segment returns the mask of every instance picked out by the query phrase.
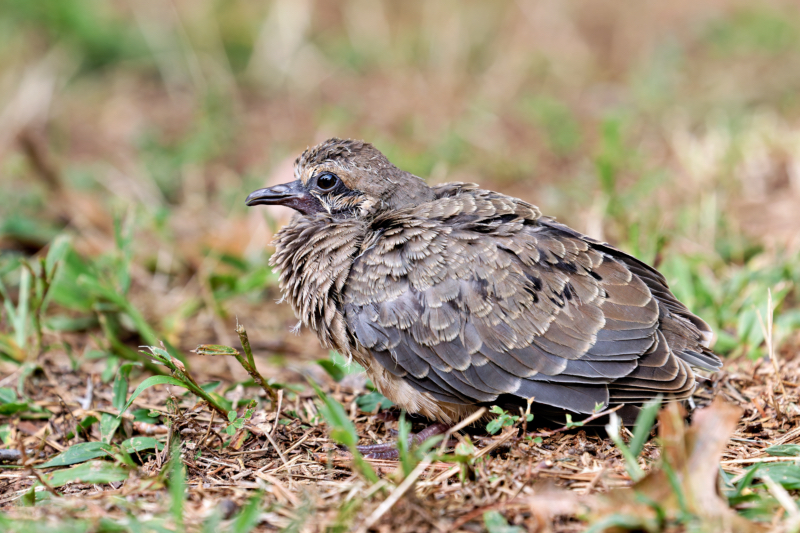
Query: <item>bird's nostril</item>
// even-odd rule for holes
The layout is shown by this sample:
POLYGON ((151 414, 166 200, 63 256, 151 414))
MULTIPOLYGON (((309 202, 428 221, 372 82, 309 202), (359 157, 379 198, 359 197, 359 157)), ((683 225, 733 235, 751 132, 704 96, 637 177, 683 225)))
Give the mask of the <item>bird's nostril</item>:
POLYGON ((269 188, 260 189, 250 194, 246 200, 246 205, 250 206, 261 205, 281 205, 290 207, 304 214, 315 213, 324 209, 317 199, 307 194, 300 181, 297 180, 291 183, 279 184, 269 188))

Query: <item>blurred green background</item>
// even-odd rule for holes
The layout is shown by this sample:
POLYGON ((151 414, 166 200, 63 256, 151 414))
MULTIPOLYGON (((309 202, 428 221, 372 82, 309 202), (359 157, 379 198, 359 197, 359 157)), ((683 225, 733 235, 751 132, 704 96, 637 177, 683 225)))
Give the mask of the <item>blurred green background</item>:
MULTIPOLYGON (((287 306, 276 306, 276 278, 267 266, 270 237, 288 215, 285 211, 248 210, 242 201, 253 189, 290 179, 292 160, 306 147, 331 136, 364 138, 386 153, 394 163, 433 182, 470 181, 528 200, 567 224, 656 264, 666 275, 676 294, 718 331, 717 350, 725 355, 759 357, 764 351, 759 315, 766 316, 768 288, 776 304, 776 337, 787 354, 799 344, 800 212, 800 8, 794 1, 481 1, 395 2, 376 0, 218 1, 0 0, 0 274, 6 306, 0 328, 0 376, 34 356, 30 325, 13 313, 23 304, 40 306, 44 334, 58 339, 75 367, 99 359, 106 361, 104 377, 112 376, 119 358, 131 357, 132 347, 165 339, 182 352, 202 342, 233 343, 236 318, 247 325, 256 348, 279 368, 286 353, 318 358, 315 340, 286 334, 294 320, 287 306), (20 302, 32 282, 20 263, 45 254, 56 238, 66 251, 45 302, 20 302)), ((235 372, 205 359, 208 372, 235 372)))

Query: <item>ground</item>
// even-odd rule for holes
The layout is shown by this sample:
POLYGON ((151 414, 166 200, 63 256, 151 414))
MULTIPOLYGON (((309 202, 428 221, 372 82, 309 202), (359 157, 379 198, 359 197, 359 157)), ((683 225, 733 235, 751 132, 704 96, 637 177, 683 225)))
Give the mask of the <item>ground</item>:
MULTIPOLYGON (((182 518, 185 528, 198 529, 214 520, 240 520, 254 493, 260 505, 253 518, 262 528, 319 531, 360 526, 380 510, 372 526, 379 531, 480 531, 488 512, 500 511, 510 523, 536 530, 537 524, 552 524, 552 531, 581 531, 587 526, 580 518, 609 514, 608 504, 596 495, 631 490, 630 465, 601 428, 544 429, 538 432, 535 417, 523 435, 518 424, 492 436, 481 423, 459 439, 470 460, 414 458, 414 485, 389 509, 381 509, 387 495, 399 490, 405 477, 399 460, 368 460, 381 480, 375 483, 352 469, 352 457, 330 438, 330 427, 320 415, 318 397, 298 373, 288 377, 276 406, 265 400, 239 430, 226 433, 229 422, 182 388, 162 386, 147 389, 133 401, 134 412, 124 415, 115 443, 131 435, 153 437, 166 445, 156 454, 151 446, 130 454, 131 464, 119 458, 119 445, 99 455, 117 457, 117 462, 96 460, 97 454, 74 458, 80 465, 92 464, 98 473, 94 483, 83 482, 89 470, 81 470, 61 479, 49 468, 35 468, 62 452, 62 457, 77 443, 103 441, 100 423, 76 432, 76 424, 89 418, 102 419, 104 413, 116 413, 112 387, 99 379, 103 368, 85 364, 76 372, 65 355, 53 353, 40 360, 41 367, 25 378, 24 392, 31 405, 27 416, 13 417, 8 440, 26 448, 25 468, 8 468, 1 474, 0 501, 10 517, 35 518, 41 523, 66 521, 76 527, 98 527, 98 520, 138 520, 143 528, 174 524, 173 501, 165 496, 177 482, 185 484, 182 518), (170 449, 177 450, 186 469, 181 481, 170 467, 170 449), (38 485, 37 506, 19 506, 38 485), (152 423, 141 420, 148 415, 157 418, 152 423), (48 413, 42 417, 33 406, 48 413)), ((753 500, 759 489, 742 480, 754 465, 794 466, 793 444, 800 441, 797 407, 800 372, 795 361, 779 364, 780 382, 772 364, 743 360, 730 361, 697 392, 697 404, 708 404, 713 396, 740 408, 732 436, 701 433, 700 439, 717 440, 724 448, 721 455, 701 458, 725 471, 724 493, 742 514, 764 520, 780 519, 783 509, 769 496, 753 500)), ((369 398, 362 374, 352 373, 337 381, 326 375, 319 376, 328 395, 343 406, 363 444, 396 439, 397 412, 377 407, 374 414, 359 408, 358 398, 369 398)), ((637 461, 645 473, 658 466, 661 453, 657 438, 646 443, 637 461)), ((770 470, 771 475, 789 476, 786 486, 800 482, 795 471, 770 470)), ((227 396, 231 399, 256 396, 240 386, 227 396)), ((0 385, 15 384, 20 371, 6 377, 0 385)), ((199 368, 205 361, 195 354, 192 361, 199 368)))
POLYGON ((13 531, 60 530, 518 531, 644 530, 649 531, 797 531, 800 440, 797 396, 800 335, 800 11, 791 1, 639 2, 398 3, 362 0, 133 2, 90 0, 0 0, 0 341, 0 528, 13 531), (542 428, 523 413, 502 413, 491 434, 484 419, 456 434, 449 448, 405 453, 403 461, 359 461, 346 446, 396 440, 402 416, 373 391, 359 370, 323 350, 280 300, 276 274, 268 266, 271 238, 289 215, 285 209, 246 209, 243 199, 256 188, 291 180, 293 159, 306 147, 333 135, 371 140, 398 165, 432 182, 467 181, 526 199, 550 216, 657 266, 677 296, 712 326, 725 367, 700 386, 688 424, 674 408, 661 410, 652 441, 645 423, 610 436, 603 425, 542 428), (237 324, 246 327, 253 358, 241 347, 237 324))

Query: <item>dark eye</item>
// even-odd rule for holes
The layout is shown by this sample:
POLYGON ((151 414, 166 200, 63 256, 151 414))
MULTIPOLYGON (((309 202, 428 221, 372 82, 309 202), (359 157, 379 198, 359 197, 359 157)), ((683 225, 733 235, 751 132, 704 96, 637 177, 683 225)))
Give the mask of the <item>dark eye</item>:
POLYGON ((327 173, 323 174, 317 178, 317 189, 324 191, 328 191, 334 188, 338 184, 339 178, 333 174, 327 173))

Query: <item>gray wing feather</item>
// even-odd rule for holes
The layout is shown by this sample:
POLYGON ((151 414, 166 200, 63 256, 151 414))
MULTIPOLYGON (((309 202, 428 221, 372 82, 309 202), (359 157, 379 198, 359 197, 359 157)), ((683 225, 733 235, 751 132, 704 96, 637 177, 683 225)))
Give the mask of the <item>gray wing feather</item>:
POLYGON ((494 193, 473 189, 450 188, 435 202, 386 215, 372 223, 377 235, 353 264, 344 292, 345 321, 353 336, 387 370, 440 401, 465 404, 494 402, 501 394, 534 399, 538 403, 579 413, 591 413, 598 404, 644 401, 660 393, 680 399, 692 393, 695 381, 690 365, 714 369, 720 362, 704 345, 708 327, 672 296, 663 277, 644 263, 549 220, 540 218, 529 204, 494 193))

